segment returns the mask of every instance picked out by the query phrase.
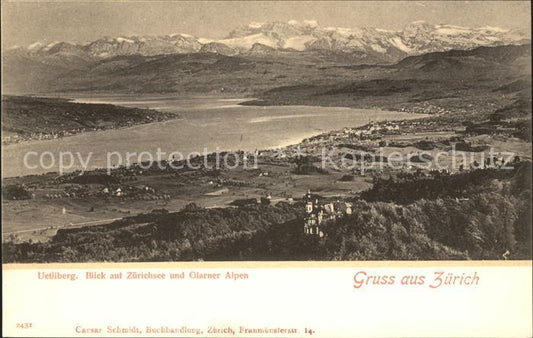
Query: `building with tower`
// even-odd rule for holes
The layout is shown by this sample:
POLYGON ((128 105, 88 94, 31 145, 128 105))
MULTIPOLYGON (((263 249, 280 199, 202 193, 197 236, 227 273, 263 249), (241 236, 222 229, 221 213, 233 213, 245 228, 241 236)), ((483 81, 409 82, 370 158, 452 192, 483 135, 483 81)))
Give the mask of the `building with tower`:
POLYGON ((304 233, 308 235, 317 235, 320 237, 324 236, 323 226, 327 221, 331 221, 343 216, 352 214, 352 203, 344 202, 338 200, 334 202, 321 203, 319 195, 314 194, 313 195, 309 189, 307 193, 304 197, 305 208, 304 227, 304 233))

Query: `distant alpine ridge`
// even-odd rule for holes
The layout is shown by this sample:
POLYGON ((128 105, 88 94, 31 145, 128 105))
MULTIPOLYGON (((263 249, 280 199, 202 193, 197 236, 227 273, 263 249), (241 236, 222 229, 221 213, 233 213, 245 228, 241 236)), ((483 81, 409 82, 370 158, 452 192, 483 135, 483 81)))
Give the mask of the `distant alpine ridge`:
POLYGON ((37 42, 25 47, 14 47, 8 52, 21 53, 33 56, 42 56, 59 55, 84 59, 100 59, 128 55, 138 55, 149 56, 169 54, 212 53, 227 55, 267 55, 275 53, 315 51, 353 54, 361 58, 381 55, 383 60, 396 61, 407 56, 458 49, 464 50, 478 47, 528 43, 529 39, 521 32, 493 27, 484 27, 472 28, 440 24, 432 24, 422 21, 413 22, 399 31, 394 31, 368 27, 358 28, 322 27, 315 21, 298 21, 293 20, 286 22, 252 23, 234 30, 224 39, 215 39, 199 38, 184 33, 161 36, 106 37, 86 44, 75 44, 67 42, 41 43, 37 42))

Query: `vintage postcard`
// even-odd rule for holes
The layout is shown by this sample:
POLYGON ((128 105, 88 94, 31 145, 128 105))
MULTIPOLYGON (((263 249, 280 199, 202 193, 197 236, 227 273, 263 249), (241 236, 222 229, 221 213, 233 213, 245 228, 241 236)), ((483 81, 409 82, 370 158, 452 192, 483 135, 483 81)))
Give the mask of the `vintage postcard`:
POLYGON ((531 2, 525 1, 30 1, 2 0, 1 57, 3 336, 22 337, 532 337, 532 199, 531 2))

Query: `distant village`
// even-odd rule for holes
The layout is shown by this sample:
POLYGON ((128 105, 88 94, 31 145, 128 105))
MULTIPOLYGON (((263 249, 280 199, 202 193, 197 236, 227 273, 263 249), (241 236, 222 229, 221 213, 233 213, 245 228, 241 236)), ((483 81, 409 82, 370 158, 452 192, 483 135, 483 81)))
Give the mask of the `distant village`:
MULTIPOLYGON (((139 123, 133 120, 128 120, 118 124, 107 123, 109 124, 90 127, 82 127, 73 129, 44 132, 20 133, 16 131, 12 131, 8 130, 9 135, 2 135, 2 144, 7 145, 32 140, 43 141, 57 139, 91 131, 95 131, 124 128, 132 126, 139 123)), ((155 118, 151 116, 146 116, 146 120, 140 123, 150 123, 163 120, 163 118, 155 118)))

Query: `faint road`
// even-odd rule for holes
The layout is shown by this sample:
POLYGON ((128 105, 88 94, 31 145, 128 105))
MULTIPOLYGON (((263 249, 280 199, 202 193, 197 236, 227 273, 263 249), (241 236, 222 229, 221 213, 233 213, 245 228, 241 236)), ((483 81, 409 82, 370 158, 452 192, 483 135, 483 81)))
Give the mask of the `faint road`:
POLYGON ((1 233, 4 235, 15 234, 31 232, 36 231, 47 230, 65 228, 73 227, 77 227, 85 225, 97 225, 115 221, 117 220, 121 220, 123 218, 114 218, 110 219, 99 220, 84 222, 76 223, 72 223, 64 225, 56 226, 51 226, 36 228, 21 230, 17 231, 5 232, 1 233))

